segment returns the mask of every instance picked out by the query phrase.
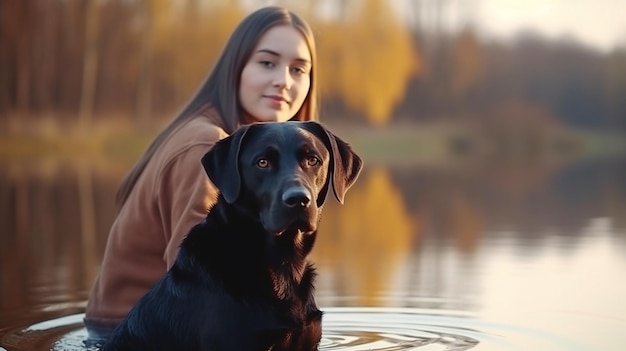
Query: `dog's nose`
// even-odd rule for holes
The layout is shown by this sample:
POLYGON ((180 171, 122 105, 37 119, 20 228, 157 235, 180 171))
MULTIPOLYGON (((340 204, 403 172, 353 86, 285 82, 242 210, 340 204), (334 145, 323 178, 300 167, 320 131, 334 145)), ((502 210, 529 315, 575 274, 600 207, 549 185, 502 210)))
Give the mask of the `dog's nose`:
POLYGON ((283 203, 288 207, 301 207, 305 208, 309 206, 311 199, 310 193, 304 188, 296 187, 298 188, 292 188, 285 191, 282 196, 283 203))

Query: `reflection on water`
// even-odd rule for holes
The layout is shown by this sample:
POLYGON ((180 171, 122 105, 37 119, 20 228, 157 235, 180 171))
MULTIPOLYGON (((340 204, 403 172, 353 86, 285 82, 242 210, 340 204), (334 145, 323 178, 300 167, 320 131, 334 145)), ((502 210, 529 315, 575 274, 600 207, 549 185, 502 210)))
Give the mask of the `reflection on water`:
MULTIPOLYGON (((484 162, 460 165, 454 168, 368 166, 342 206, 330 201, 326 206, 313 258, 319 269, 317 300, 325 309, 323 349, 362 350, 369 349, 402 350, 618 350, 626 344, 626 277, 626 164, 626 159, 585 161, 577 164, 484 162)), ((42 162, 34 164, 0 164, 0 344, 9 350, 50 349, 58 338, 56 349, 83 349, 84 329, 68 320, 47 331, 27 329, 40 322, 81 313, 104 249, 107 232, 115 212, 112 197, 123 174, 118 168, 84 164, 52 165, 42 162)))

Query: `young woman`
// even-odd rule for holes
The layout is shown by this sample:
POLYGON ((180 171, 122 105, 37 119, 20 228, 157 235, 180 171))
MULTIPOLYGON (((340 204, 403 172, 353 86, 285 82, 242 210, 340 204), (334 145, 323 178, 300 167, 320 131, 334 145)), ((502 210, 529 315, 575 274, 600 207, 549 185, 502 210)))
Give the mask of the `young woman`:
POLYGON ((315 82, 315 48, 312 33, 307 23, 295 14, 281 7, 266 7, 252 13, 241 22, 233 32, 216 64, 194 97, 181 112, 156 138, 122 183, 117 195, 119 211, 110 231, 102 263, 87 304, 85 322, 91 339, 105 338, 124 317, 140 297, 165 274, 176 258, 179 245, 189 230, 203 218, 217 197, 217 192, 202 169, 200 159, 216 142, 231 133, 240 125, 262 121, 317 120, 317 98, 315 82))

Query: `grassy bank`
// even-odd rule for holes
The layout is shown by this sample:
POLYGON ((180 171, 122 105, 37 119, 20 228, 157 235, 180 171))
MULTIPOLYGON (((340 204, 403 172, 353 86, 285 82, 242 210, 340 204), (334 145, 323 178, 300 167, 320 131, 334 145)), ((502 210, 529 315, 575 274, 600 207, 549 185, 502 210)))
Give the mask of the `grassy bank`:
POLYGON ((414 163, 443 164, 489 158, 499 158, 513 160, 539 159, 543 161, 599 157, 617 155, 626 155, 626 137, 622 134, 560 128, 523 130, 512 128, 485 129, 451 124, 424 124, 422 125, 394 125, 383 129, 349 126, 332 126, 333 130, 371 161, 383 163, 414 163))
MULTIPOLYGON (((393 125, 385 128, 373 128, 363 125, 328 125, 330 129, 353 146, 369 163, 414 163, 441 164, 485 157, 530 158, 553 159, 590 157, 622 153, 626 154, 626 138, 622 135, 565 129, 553 129, 528 131, 511 129, 489 130, 477 128, 469 128, 452 124, 393 125)), ((27 133, 14 133, 0 136, 0 160, 17 160, 47 158, 78 159, 85 158, 107 160, 114 162, 131 163, 144 151, 158 130, 158 126, 139 130, 120 123, 92 127, 89 131, 77 128, 31 130, 27 133)))

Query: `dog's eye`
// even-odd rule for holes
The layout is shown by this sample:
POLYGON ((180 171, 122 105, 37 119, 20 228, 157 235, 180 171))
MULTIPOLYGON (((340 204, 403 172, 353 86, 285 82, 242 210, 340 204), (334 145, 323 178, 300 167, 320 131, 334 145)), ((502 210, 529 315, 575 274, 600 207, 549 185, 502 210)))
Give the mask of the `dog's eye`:
POLYGON ((259 168, 265 168, 269 167, 269 161, 266 159, 264 158, 258 159, 256 163, 259 168))
POLYGON ((306 159, 307 165, 311 167, 319 165, 321 163, 320 159, 314 156, 311 156, 306 159))

